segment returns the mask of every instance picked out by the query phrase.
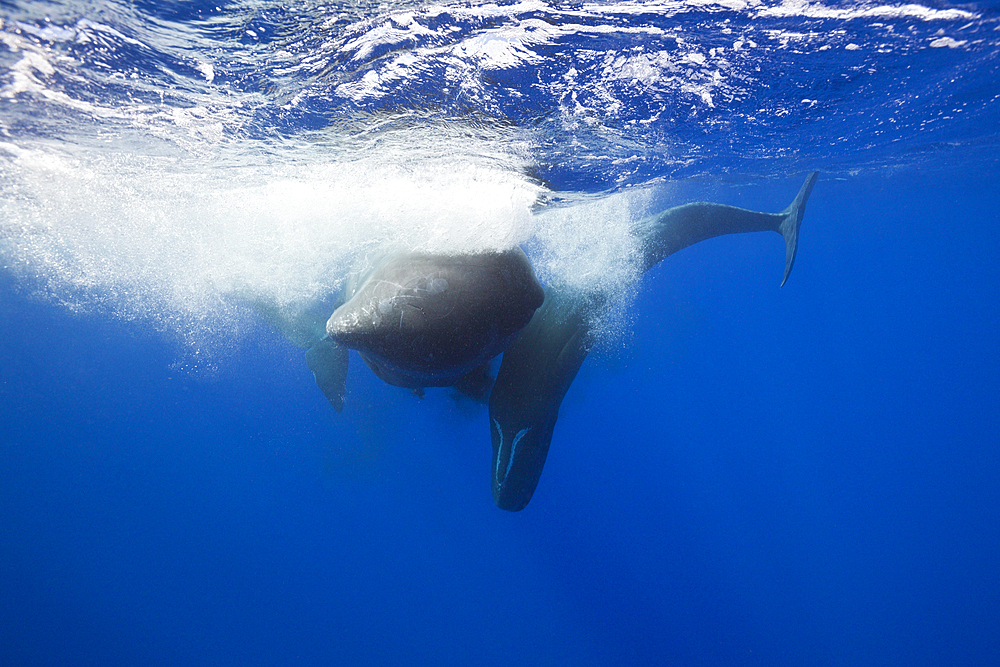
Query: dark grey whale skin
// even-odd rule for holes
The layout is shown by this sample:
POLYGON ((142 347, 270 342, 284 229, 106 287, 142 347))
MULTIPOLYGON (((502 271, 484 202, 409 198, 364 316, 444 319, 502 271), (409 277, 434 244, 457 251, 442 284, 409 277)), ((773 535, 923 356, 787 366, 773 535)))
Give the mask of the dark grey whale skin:
MULTIPOLYGON (((555 283, 542 290, 524 253, 518 247, 505 252, 474 255, 435 255, 406 253, 389 256, 368 273, 353 277, 345 290, 344 299, 324 326, 309 312, 289 318, 265 303, 257 309, 298 345, 308 348, 305 358, 321 390, 338 413, 343 407, 349 348, 357 349, 374 372, 388 383, 406 387, 459 386, 463 379, 477 376, 485 362, 503 352, 502 362, 488 401, 492 446, 491 483, 495 502, 502 510, 519 511, 528 504, 537 486, 545 461, 562 401, 593 344, 592 329, 608 306, 602 293, 581 293, 555 283)), ((772 231, 782 234, 787 251, 782 286, 787 280, 796 256, 798 235, 807 200, 819 174, 809 174, 792 203, 781 213, 765 213, 702 201, 671 208, 637 222, 633 230, 644 251, 641 267, 645 272, 673 253, 700 241, 725 234, 772 231)))
MULTIPOLYGON (((578 294, 556 284, 546 288, 545 300, 526 327, 505 353, 489 400, 489 412, 493 451, 491 478, 494 500, 500 509, 519 512, 528 504, 538 483, 546 458, 561 403, 592 345, 591 327, 606 306, 599 294, 578 294)), ((725 234, 772 231, 782 234, 786 245, 786 260, 782 286, 786 282, 795 260, 799 231, 807 200, 819 174, 814 172, 808 176, 793 202, 781 213, 765 213, 712 203, 693 203, 671 208, 639 221, 634 230, 644 250, 642 271, 648 270, 673 253, 700 241, 725 234)))
POLYGON ((385 382, 401 387, 416 388, 452 385, 502 352, 530 320, 543 301, 544 293, 524 252, 516 247, 507 251, 457 255, 451 254, 402 253, 391 256, 376 266, 344 304, 336 309, 326 324, 326 337, 335 344, 358 351, 368 366, 385 382))

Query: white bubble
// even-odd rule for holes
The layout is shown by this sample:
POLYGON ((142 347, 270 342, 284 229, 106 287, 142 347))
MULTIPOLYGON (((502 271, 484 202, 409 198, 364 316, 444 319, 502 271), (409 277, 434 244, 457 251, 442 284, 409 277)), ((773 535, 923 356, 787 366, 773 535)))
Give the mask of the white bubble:
POLYGON ((263 302, 279 309, 300 309, 307 303, 335 299, 352 268, 365 257, 389 249, 464 252, 506 248, 525 241, 533 231, 531 211, 540 190, 517 169, 450 139, 423 137, 436 150, 408 151, 387 141, 377 148, 349 153, 319 146, 295 145, 261 156, 261 146, 250 143, 216 151, 209 155, 158 151, 153 139, 124 150, 124 144, 86 146, 42 141, 0 144, 0 266, 41 285, 47 299, 74 309, 109 313, 125 319, 145 318, 197 346, 222 330, 237 331, 250 302, 263 302))

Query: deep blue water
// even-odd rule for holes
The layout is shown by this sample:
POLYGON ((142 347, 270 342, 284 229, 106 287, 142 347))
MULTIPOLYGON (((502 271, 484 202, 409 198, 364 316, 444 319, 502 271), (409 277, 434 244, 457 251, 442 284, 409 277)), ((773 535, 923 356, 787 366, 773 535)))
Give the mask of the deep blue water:
POLYGON ((0 599, 0 665, 502 665, 992 665, 1000 661, 1000 262, 998 16, 990 4, 732 3, 333 6, 238 3, 0 3, 0 599), (784 247, 773 234, 713 238, 666 259, 622 300, 563 403, 544 474, 529 507, 515 515, 495 508, 489 491, 490 445, 485 406, 432 389, 421 399, 382 383, 354 358, 344 413, 332 411, 295 348, 248 307, 248 294, 290 308, 334 294, 353 261, 383 245, 465 249, 520 242, 543 277, 610 291, 630 267, 629 223, 643 212, 698 199, 780 211, 814 168, 823 172, 808 205, 794 272, 779 290, 784 247))

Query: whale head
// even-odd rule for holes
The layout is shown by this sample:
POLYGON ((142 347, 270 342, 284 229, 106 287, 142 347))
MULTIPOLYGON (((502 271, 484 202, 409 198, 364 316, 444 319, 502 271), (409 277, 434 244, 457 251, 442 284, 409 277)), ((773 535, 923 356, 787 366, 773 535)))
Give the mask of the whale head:
POLYGON ((513 340, 543 302, 544 294, 528 259, 518 247, 507 251, 460 255, 408 253, 390 256, 375 268, 347 302, 334 311, 326 326, 327 335, 337 343, 358 351, 376 374, 387 383, 405 387, 449 386, 503 351, 513 340))

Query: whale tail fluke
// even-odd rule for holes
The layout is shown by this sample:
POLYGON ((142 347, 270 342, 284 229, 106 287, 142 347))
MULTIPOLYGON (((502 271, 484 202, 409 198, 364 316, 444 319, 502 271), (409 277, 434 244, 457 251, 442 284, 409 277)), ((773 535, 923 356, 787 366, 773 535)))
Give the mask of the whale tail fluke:
POLYGON ((785 217, 780 224, 778 230, 784 238, 786 246, 786 263, 781 286, 786 283, 793 266, 797 252, 798 234, 805 210, 806 203, 816 182, 819 172, 812 172, 807 177, 794 200, 781 214, 785 217))

